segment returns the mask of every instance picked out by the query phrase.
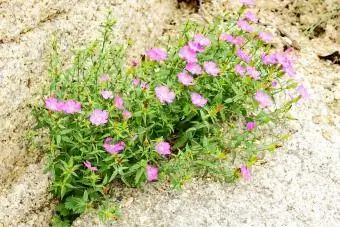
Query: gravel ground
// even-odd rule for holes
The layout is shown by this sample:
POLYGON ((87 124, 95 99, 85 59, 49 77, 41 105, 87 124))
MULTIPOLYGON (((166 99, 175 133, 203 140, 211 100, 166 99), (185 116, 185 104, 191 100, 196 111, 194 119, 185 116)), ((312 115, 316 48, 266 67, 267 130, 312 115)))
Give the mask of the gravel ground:
MULTIPOLYGON (((183 191, 161 190, 158 184, 147 185, 143 191, 122 188, 123 202, 122 218, 117 225, 167 226, 340 226, 340 156, 339 114, 340 84, 339 66, 318 60, 317 54, 325 54, 340 47, 325 36, 310 41, 302 37, 298 30, 283 21, 284 17, 272 12, 276 8, 280 7, 278 1, 267 2, 259 0, 260 21, 269 24, 268 29, 272 31, 279 29, 287 35, 280 40, 287 44, 298 43, 300 50, 298 73, 309 85, 312 98, 310 102, 295 106, 292 113, 299 119, 291 123, 289 128, 294 134, 283 148, 269 158, 265 164, 253 167, 253 180, 232 185, 225 185, 207 180, 196 180, 186 185, 183 191)), ((32 103, 37 99, 40 88, 47 78, 47 59, 51 34, 56 31, 60 40, 65 61, 69 62, 72 48, 81 46, 100 36, 98 25, 103 21, 108 10, 112 10, 118 21, 116 32, 118 41, 132 38, 136 41, 130 52, 132 56, 153 45, 164 32, 170 33, 178 27, 172 21, 179 22, 189 15, 189 9, 176 9, 175 0, 162 0, 135 1, 67 0, 42 0, 37 3, 33 0, 0 1, 0 141, 0 182, 3 186, 0 191, 0 226, 47 226, 53 211, 54 203, 48 194, 49 176, 44 173, 42 156, 37 151, 28 151, 23 137, 32 124, 27 103, 32 103)), ((76 221, 73 226, 99 226, 99 221, 94 214, 85 214, 76 221)), ((218 11, 231 6, 224 1, 214 1, 213 7, 202 11, 218 11)), ((199 15, 191 14, 190 17, 199 18, 199 15)))

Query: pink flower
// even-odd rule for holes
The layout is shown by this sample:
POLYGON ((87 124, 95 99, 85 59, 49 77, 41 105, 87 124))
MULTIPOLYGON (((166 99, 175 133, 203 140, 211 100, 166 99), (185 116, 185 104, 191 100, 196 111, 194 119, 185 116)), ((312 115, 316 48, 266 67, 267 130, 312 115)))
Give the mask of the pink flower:
POLYGON ((103 125, 107 123, 109 115, 108 111, 105 110, 95 109, 91 114, 90 118, 90 122, 94 125, 98 126, 99 125, 103 125))
POLYGON ((65 103, 64 102, 52 97, 50 97, 45 100, 45 105, 47 109, 52 111, 57 112, 63 111, 63 107, 65 103))
POLYGON ((109 80, 110 78, 108 74, 105 74, 101 76, 100 79, 101 82, 105 82, 109 80))
POLYGON ((157 143, 155 147, 155 150, 161 155, 167 155, 171 154, 171 148, 169 143, 163 141, 158 143, 157 143))
POLYGON ((282 68, 283 70, 288 76, 293 77, 294 77, 296 73, 294 68, 294 64, 296 59, 294 58, 296 57, 291 54, 291 49, 287 49, 284 53, 278 54, 280 53, 276 53, 276 59, 278 63, 282 65, 282 68))
POLYGON ((193 85, 193 77, 187 73, 183 71, 184 72, 182 72, 177 75, 178 77, 178 81, 184 85, 186 86, 193 85))
POLYGON ((137 87, 140 83, 140 79, 138 78, 134 78, 132 83, 134 87, 137 87))
POLYGON ((192 63, 197 62, 197 56, 195 51, 190 48, 190 47, 186 45, 187 46, 182 47, 179 52, 179 56, 183 59, 188 63, 192 63))
POLYGON ((211 75, 213 76, 217 76, 220 72, 220 70, 215 62, 211 61, 207 61, 205 62, 204 62, 203 66, 206 72, 211 75))
POLYGON ((256 70, 256 68, 249 66, 247 66, 247 74, 252 78, 256 80, 260 78, 260 72, 256 70))
POLYGON ((254 6, 255 4, 255 0, 240 0, 240 2, 242 5, 249 6, 254 6))
POLYGON ((273 81, 271 85, 272 87, 276 87, 278 84, 278 82, 277 81, 273 81))
POLYGON ((246 69, 240 65, 239 64, 235 66, 235 72, 241 76, 244 76, 246 71, 246 69))
POLYGON ((119 142, 114 144, 111 144, 112 138, 113 137, 107 137, 104 142, 103 146, 105 150, 109 153, 114 154, 116 154, 122 151, 123 149, 124 151, 125 146, 126 146, 124 142, 122 141, 119 142))
POLYGON ((259 104, 262 108, 264 108, 270 105, 271 104, 271 100, 270 96, 265 93, 261 90, 258 90, 255 94, 254 99, 255 97, 255 99, 259 104))
POLYGON ((299 94, 303 100, 306 100, 310 98, 310 96, 307 89, 306 89, 304 85, 300 85, 296 90, 299 94))
POLYGON ((241 19, 237 22, 237 25, 240 29, 244 31, 251 32, 253 31, 253 27, 246 22, 245 20, 241 19))
POLYGON ((141 85, 140 85, 142 89, 146 89, 145 90, 149 88, 149 84, 145 82, 141 82, 141 85))
POLYGON ((234 37, 231 35, 224 33, 222 33, 219 38, 219 40, 224 41, 226 41, 232 43, 234 41, 234 37))
POLYGON ((98 168, 94 166, 92 166, 91 162, 90 162, 87 160, 83 162, 84 166, 88 169, 94 172, 99 170, 98 169, 98 168))
POLYGON ((204 50, 204 46, 203 46, 198 42, 190 41, 188 44, 189 48, 194 51, 197 52, 203 52, 204 50))
POLYGON ((111 91, 110 91, 105 90, 101 91, 101 94, 104 99, 112 99, 113 97, 113 95, 111 91))
POLYGON ((205 47, 206 47, 211 45, 211 41, 202 34, 196 34, 194 37, 194 41, 199 43, 201 45, 205 47))
POLYGON ((255 127, 256 126, 256 122, 248 122, 246 125, 246 127, 248 131, 252 131, 255 127))
POLYGON ((235 45, 239 45, 239 46, 243 44, 245 42, 244 38, 240 37, 241 36, 235 37, 234 37, 231 35, 224 33, 222 33, 219 38, 219 40, 226 41, 235 45))
POLYGON ((160 48, 153 48, 148 50, 147 49, 146 54, 151 60, 156 61, 162 61, 166 60, 168 56, 167 57, 167 53, 164 49, 160 48))
POLYGON ((238 36, 237 38, 236 36, 232 42, 234 45, 238 45, 239 46, 243 45, 245 41, 244 40, 242 37, 238 36))
POLYGON ((133 59, 131 63, 132 66, 135 67, 137 66, 139 62, 137 61, 139 60, 133 59))
POLYGON ((74 100, 70 100, 65 102, 62 108, 64 112, 65 113, 69 114, 73 114, 81 111, 81 103, 74 100))
POLYGON ((202 69, 200 65, 196 63, 187 63, 186 67, 185 68, 186 70, 195 75, 203 74, 202 73, 202 69))
POLYGON ((245 19, 249 20, 247 21, 256 22, 257 20, 256 15, 251 11, 247 11, 245 14, 245 19))
POLYGON ((236 55, 244 61, 248 63, 250 62, 250 55, 240 49, 237 49, 236 54, 236 55))
POLYGON ((158 179, 158 168, 151 165, 147 165, 146 169, 146 173, 147 179, 149 182, 154 181, 158 179))
POLYGON ((194 105, 198 107, 202 107, 206 105, 204 104, 206 104, 208 100, 204 98, 204 97, 197 93, 193 92, 192 94, 191 92, 191 100, 194 105))
POLYGON ((123 110, 124 108, 124 104, 123 100, 120 96, 116 95, 114 100, 114 104, 117 109, 123 110))
POLYGON ((273 36, 272 35, 268 33, 260 32, 258 36, 259 36, 259 37, 263 42, 268 43, 273 39, 273 36))
POLYGON ((244 165, 240 168, 240 170, 241 174, 244 179, 246 180, 250 180, 251 178, 251 173, 248 168, 244 165))
POLYGON ((126 110, 124 110, 122 114, 123 115, 123 119, 126 120, 130 119, 132 117, 132 113, 126 110))
POLYGON ((271 54, 267 55, 264 53, 262 53, 261 57, 263 62, 265 65, 272 64, 276 64, 277 62, 276 53, 271 54))
POLYGON ((155 88, 156 97, 158 98, 161 103, 172 103, 175 98, 175 93, 171 91, 170 90, 167 86, 159 86, 155 88))

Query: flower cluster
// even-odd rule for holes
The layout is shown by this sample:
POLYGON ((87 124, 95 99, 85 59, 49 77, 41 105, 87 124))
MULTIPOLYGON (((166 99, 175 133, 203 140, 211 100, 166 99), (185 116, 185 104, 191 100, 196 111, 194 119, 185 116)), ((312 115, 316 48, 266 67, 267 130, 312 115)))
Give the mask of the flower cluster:
POLYGON ((55 98, 51 97, 50 97, 45 100, 45 105, 48 110, 55 112, 63 112, 67 114, 72 114, 77 113, 81 111, 81 103, 77 101, 73 100, 63 101, 64 100, 59 100, 55 98))
MULTIPOLYGON (((55 76, 49 95, 45 100, 45 107, 36 109, 39 126, 48 127, 53 155, 51 164, 55 177, 52 187, 55 194, 72 209, 72 200, 88 198, 92 202, 107 192, 107 186, 114 180, 120 180, 130 186, 138 186, 144 181, 152 182, 164 178, 179 186, 190 177, 210 173, 221 176, 224 180, 231 181, 241 176, 246 180, 251 179, 251 166, 259 158, 258 147, 277 147, 270 144, 262 144, 272 140, 263 140, 268 135, 262 134, 263 126, 270 122, 274 124, 279 120, 287 120, 286 114, 292 104, 310 97, 306 84, 299 83, 294 68, 296 59, 292 50, 278 51, 269 51, 273 34, 260 31, 255 13, 249 9, 255 2, 250 0, 241 0, 242 6, 236 19, 231 16, 225 19, 217 19, 213 26, 188 23, 183 34, 176 43, 169 42, 167 48, 155 47, 150 49, 139 59, 126 64, 122 46, 93 45, 79 54, 81 61, 66 73, 81 71, 82 65, 87 67, 76 80, 70 76, 61 77, 55 76), (285 103, 277 102, 278 94, 285 92, 290 93, 285 103), (234 150, 240 164, 224 163, 235 158, 230 156, 234 150), (100 59, 100 65, 92 59, 100 59)), ((54 69, 50 72, 60 72, 54 69)))

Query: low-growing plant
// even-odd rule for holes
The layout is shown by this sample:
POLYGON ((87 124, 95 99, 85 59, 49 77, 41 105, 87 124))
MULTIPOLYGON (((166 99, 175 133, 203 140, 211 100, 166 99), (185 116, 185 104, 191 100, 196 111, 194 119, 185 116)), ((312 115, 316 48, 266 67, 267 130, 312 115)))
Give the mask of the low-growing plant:
POLYGON ((45 105, 36 105, 33 112, 37 122, 36 128, 46 128, 50 139, 49 152, 49 169, 53 174, 52 193, 60 199, 54 224, 69 223, 86 210, 97 206, 107 193, 110 182, 118 180, 123 182, 128 186, 136 187, 147 181, 151 182, 160 179, 172 182, 174 186, 179 187, 187 180, 193 177, 209 175, 217 179, 229 182, 242 176, 246 179, 251 179, 250 166, 258 160, 262 151, 275 149, 281 143, 282 135, 276 137, 278 141, 267 144, 260 143, 267 135, 260 129, 267 125, 276 126, 289 119, 288 111, 293 103, 308 96, 304 87, 296 82, 292 54, 289 50, 283 52, 271 51, 270 41, 273 37, 269 33, 257 32, 256 25, 257 20, 253 12, 247 9, 247 0, 236 16, 228 15, 217 18, 213 23, 204 25, 188 22, 179 36, 170 39, 164 48, 157 47, 149 49, 139 61, 127 64, 124 53, 127 46, 112 43, 110 38, 114 21, 109 17, 105 23, 103 41, 96 41, 86 49, 76 52, 73 66, 63 71, 57 43, 53 41, 53 50, 50 67, 50 85, 44 96, 45 105), (297 94, 287 101, 279 104, 276 97, 288 90, 297 94))

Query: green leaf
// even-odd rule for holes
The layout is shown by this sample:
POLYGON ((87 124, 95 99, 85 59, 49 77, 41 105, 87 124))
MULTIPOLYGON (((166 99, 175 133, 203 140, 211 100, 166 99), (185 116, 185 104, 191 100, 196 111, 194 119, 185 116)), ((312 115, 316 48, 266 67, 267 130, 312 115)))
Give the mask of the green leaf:
POLYGON ((85 202, 83 198, 75 197, 69 197, 66 199, 65 206, 66 208, 73 211, 74 212, 79 214, 84 212, 86 209, 87 203, 85 202))
POLYGON ((178 138, 173 146, 174 149, 177 149, 183 147, 187 141, 188 141, 191 136, 191 134, 187 132, 183 134, 180 138, 178 138))
POLYGON ((56 142, 57 146, 60 146, 61 138, 60 134, 59 136, 58 134, 56 137, 56 142))
POLYGON ((140 185, 141 181, 141 177, 142 177, 144 173, 145 175, 145 167, 140 166, 140 167, 135 176, 135 183, 136 185, 140 185))

